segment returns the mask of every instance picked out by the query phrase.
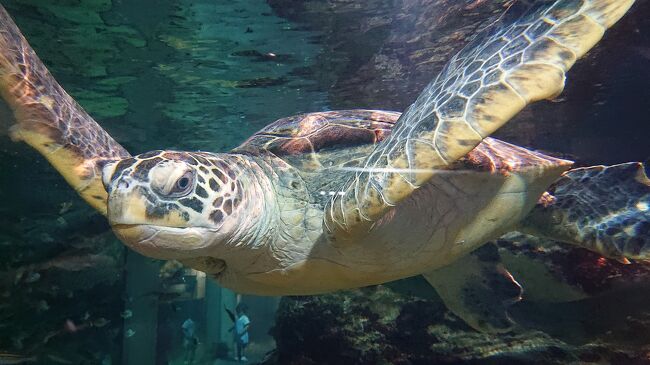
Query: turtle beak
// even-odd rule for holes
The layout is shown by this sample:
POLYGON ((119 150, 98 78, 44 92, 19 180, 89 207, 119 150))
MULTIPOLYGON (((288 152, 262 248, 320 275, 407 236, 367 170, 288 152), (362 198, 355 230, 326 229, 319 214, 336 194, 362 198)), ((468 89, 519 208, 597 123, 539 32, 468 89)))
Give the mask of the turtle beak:
POLYGON ((105 164, 103 168, 102 169, 102 183, 104 187, 105 190, 109 193, 110 193, 110 183, 116 167, 117 165, 117 161, 112 161, 106 164, 105 164))
POLYGON ((141 194, 137 186, 129 176, 124 176, 108 184, 107 192, 109 190, 108 207, 108 220, 111 225, 122 224, 143 224, 148 223, 147 216, 147 209, 146 198, 141 194))
POLYGON ((120 225, 154 225, 172 227, 188 227, 189 216, 184 215, 184 211, 180 209, 175 205, 162 203, 156 200, 153 193, 149 191, 147 187, 130 176, 123 175, 108 182, 108 202, 107 217, 111 226, 120 225))
POLYGON ((161 259, 172 259, 198 257, 202 254, 211 241, 209 230, 201 227, 189 227, 179 210, 167 209, 165 205, 157 206, 147 199, 146 189, 129 176, 121 176, 111 182, 108 203, 108 219, 113 231, 121 241, 134 250, 146 256, 161 259))

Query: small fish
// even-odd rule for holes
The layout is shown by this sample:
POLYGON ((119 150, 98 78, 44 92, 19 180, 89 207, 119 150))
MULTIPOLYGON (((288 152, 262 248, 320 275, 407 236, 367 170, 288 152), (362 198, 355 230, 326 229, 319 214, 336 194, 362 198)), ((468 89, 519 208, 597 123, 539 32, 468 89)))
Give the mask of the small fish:
POLYGON ((36 308, 38 312, 44 312, 49 310, 50 308, 48 303, 44 300, 40 300, 37 304, 36 308))
POLYGON ((39 264, 39 269, 44 270, 55 268, 67 271, 74 271, 72 272, 80 271, 99 266, 114 266, 116 263, 112 257, 100 254, 63 254, 52 259, 40 265, 39 264))
POLYGON ((16 273, 14 279, 14 285, 18 284, 23 278, 24 277, 27 270, 22 268, 20 268, 16 270, 16 273))
POLYGON ((86 329, 88 326, 88 324, 83 324, 79 325, 75 324, 72 320, 68 319, 67 319, 63 326, 63 330, 66 332, 71 333, 75 333, 82 330, 86 329))
POLYGON ((134 330, 130 329, 129 329, 125 332, 125 336, 128 338, 129 338, 135 335, 136 332, 134 330))
POLYGON ((49 341, 51 339, 62 333, 61 329, 57 331, 51 331, 46 334, 42 341, 43 344, 47 344, 49 341))
POLYGON ((38 238, 39 238, 41 242, 46 243, 51 243, 55 242, 55 239, 50 235, 44 232, 42 234, 41 232, 38 238))
POLYGON ((10 353, 0 352, 0 365, 8 365, 21 364, 28 363, 37 361, 35 356, 29 357, 17 354, 10 353))
POLYGON ((35 272, 31 272, 25 279, 25 283, 33 283, 39 280, 41 276, 39 273, 35 272))
POLYGON ((101 317, 93 321, 92 322, 92 326, 99 328, 106 326, 106 325, 111 322, 105 318, 101 317))
POLYGON ((65 202, 61 204, 61 207, 59 211, 59 214, 63 214, 69 211, 73 205, 73 203, 71 202, 65 202))
POLYGON ((127 319, 132 317, 133 315, 132 311, 127 309, 128 310, 123 311, 120 315, 123 319, 127 319))
POLYGON ((32 271, 33 267, 29 266, 25 267, 21 267, 17 269, 14 279, 14 283, 15 285, 21 282, 28 283, 33 283, 39 280, 41 276, 38 272, 32 271))

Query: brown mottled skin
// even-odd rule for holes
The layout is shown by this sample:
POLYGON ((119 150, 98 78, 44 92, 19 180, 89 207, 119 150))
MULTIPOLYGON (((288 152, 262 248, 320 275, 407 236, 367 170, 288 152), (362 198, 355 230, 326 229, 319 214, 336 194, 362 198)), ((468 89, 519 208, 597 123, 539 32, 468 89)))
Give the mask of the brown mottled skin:
POLYGON ((194 171, 191 175, 195 175, 197 180, 193 186, 188 183, 188 189, 193 189, 194 195, 190 197, 168 202, 161 206, 161 200, 154 194, 143 188, 138 190, 152 203, 148 207, 147 216, 151 218, 158 218, 169 214, 174 211, 178 211, 186 222, 190 220, 190 215, 180 210, 180 205, 200 213, 207 207, 211 207, 210 219, 216 224, 220 224, 225 216, 229 215, 241 204, 244 192, 241 182, 238 178, 238 170, 236 166, 228 165, 224 160, 217 158, 212 154, 199 152, 189 153, 181 153, 170 151, 153 151, 133 157, 121 160, 116 164, 112 174, 108 180, 103 183, 110 187, 115 180, 129 177, 133 182, 146 184, 150 183, 148 172, 153 166, 174 161, 181 161, 193 167, 194 171), (217 198, 209 199, 208 191, 221 193, 217 198))
POLYGON ((545 204, 539 204, 522 223, 522 230, 540 236, 546 236, 564 242, 577 244, 608 257, 618 259, 647 259, 650 246, 650 180, 647 176, 642 163, 634 162, 611 166, 596 166, 571 170, 551 186, 549 191, 554 200, 545 204))
MULTIPOLYGON (((146 256, 177 260, 209 274, 221 284, 240 292, 267 295, 313 294, 380 283, 421 274, 435 287, 447 305, 475 329, 504 330, 510 326, 504 307, 519 299, 520 288, 512 276, 495 260, 471 253, 486 242, 518 227, 548 187, 571 167, 571 163, 488 137, 527 104, 559 94, 564 86, 565 74, 633 4, 634 0, 518 0, 501 19, 478 34, 468 46, 452 58, 443 71, 404 113, 358 110, 312 113, 281 119, 260 131, 230 153, 154 151, 131 157, 56 83, 4 10, 0 7, 0 92, 16 117, 12 137, 26 142, 43 154, 80 194, 107 217, 116 235, 127 245, 146 256), (494 290, 484 283, 500 282, 494 290)), ((620 170, 615 166, 587 184, 597 186, 620 170)), ((597 250, 612 243, 604 239, 600 245, 586 245, 597 250)), ((635 217, 643 204, 628 212, 635 217)), ((641 228, 635 234, 648 234, 641 228)))
POLYGON ((0 7, 0 74, 0 94, 14 112, 17 123, 10 131, 14 140, 23 140, 44 155, 64 176, 88 203, 101 211, 105 210, 106 193, 100 184, 101 168, 105 162, 130 157, 129 153, 101 128, 55 80, 22 35, 4 8, 0 7))
MULTIPOLYGON (((322 150, 338 147, 368 145, 368 151, 372 151, 372 146, 382 141, 390 136, 401 114, 397 112, 358 109, 354 110, 333 111, 302 114, 280 119, 257 132, 234 151, 239 152, 266 150, 279 157, 299 155, 303 158, 305 154, 313 153, 315 159, 320 160, 322 156, 316 154, 322 150)), ((541 154, 492 138, 488 137, 466 155, 462 157, 452 165, 452 169, 464 168, 473 170, 505 173, 519 169, 528 164, 540 165, 551 163, 555 159, 547 159, 541 154)), ((343 158, 348 162, 348 157, 343 158)))

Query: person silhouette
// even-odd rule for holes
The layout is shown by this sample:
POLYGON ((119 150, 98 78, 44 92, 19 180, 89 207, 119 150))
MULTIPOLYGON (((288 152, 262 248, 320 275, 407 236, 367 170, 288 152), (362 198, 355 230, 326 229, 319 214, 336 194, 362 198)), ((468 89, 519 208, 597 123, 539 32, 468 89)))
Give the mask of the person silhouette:
POLYGON ((183 340, 183 346, 185 350, 184 360, 184 364, 190 365, 193 364, 195 354, 198 343, 198 339, 195 335, 196 326, 194 322, 191 318, 187 318, 183 323, 181 327, 183 332, 184 339, 183 340))
POLYGON ((247 305, 243 303, 239 303, 236 307, 235 311, 237 316, 235 323, 235 340, 237 348, 237 360, 243 362, 249 361, 244 354, 245 350, 249 343, 249 333, 248 333, 251 322, 247 314, 248 309, 247 305))

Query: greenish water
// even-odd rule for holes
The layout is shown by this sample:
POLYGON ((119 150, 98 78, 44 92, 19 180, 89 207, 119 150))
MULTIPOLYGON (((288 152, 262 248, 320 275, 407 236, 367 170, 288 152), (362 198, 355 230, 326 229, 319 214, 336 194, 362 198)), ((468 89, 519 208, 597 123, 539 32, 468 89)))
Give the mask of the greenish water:
MULTIPOLYGON (((55 77, 73 97, 133 154, 159 148, 184 150, 227 151, 273 120, 300 112, 327 109, 327 94, 319 90, 314 80, 302 76, 302 70, 312 67, 319 52, 316 32, 301 30, 299 26, 275 15, 263 1, 180 1, 168 2, 146 1, 18 2, 2 2, 55 77)), ((24 145, 11 143, 5 135, 1 139, 2 173, 0 180, 0 222, 3 228, 0 235, 3 276, 0 351, 45 354, 77 363, 98 363, 109 359, 114 363, 157 363, 182 356, 180 326, 187 317, 193 317, 201 334, 202 351, 213 351, 218 341, 232 345, 228 329, 232 324, 220 323, 224 305, 234 310, 234 297, 211 284, 207 291, 214 314, 206 314, 206 302, 158 303, 160 262, 127 252, 111 234, 105 221, 85 205, 47 163, 24 145), (32 270, 33 266, 57 258, 78 257, 83 260, 100 255, 109 262, 89 263, 87 268, 32 270), (77 335, 64 331, 66 320, 81 325, 104 318, 110 322, 77 335), (33 274, 30 280, 16 279, 19 268, 33 274), (133 313, 131 318, 122 318, 125 311, 133 313)), ((274 299, 251 301, 251 306, 262 318, 256 318, 252 333, 259 347, 250 349, 257 360, 274 346, 267 332, 273 318, 274 299)))
MULTIPOLYGON (((277 346, 276 359, 291 359, 291 364, 340 363, 375 364, 389 359, 399 364, 452 363, 546 363, 645 363, 640 354, 650 351, 650 318, 645 309, 648 272, 611 261, 595 277, 571 277, 577 281, 610 284, 609 277, 640 278, 632 287, 617 288, 598 298, 573 297, 569 302, 550 302, 545 287, 527 287, 531 300, 517 306, 511 315, 526 327, 512 336, 478 335, 445 310, 436 294, 419 278, 383 287, 315 298, 285 298, 276 324, 279 298, 240 297, 193 272, 176 271, 174 280, 161 279, 161 261, 146 258, 125 249, 111 232, 105 220, 85 204, 41 156, 24 145, 11 142, 0 124, 0 291, 0 351, 38 356, 38 364, 180 364, 189 351, 183 345, 181 326, 188 317, 195 321, 198 340, 195 364, 231 363, 234 354, 229 313, 239 300, 249 304, 252 322, 249 360, 260 361, 277 346), (190 297, 178 298, 165 291, 182 276, 190 297)), ((451 45, 430 41, 459 29, 470 33, 473 23, 446 23, 421 37, 413 36, 432 26, 425 18, 427 1, 407 5, 397 1, 248 1, 7 0, 1 1, 57 80, 113 136, 133 154, 156 149, 227 151, 270 122, 297 113, 357 107, 401 110, 411 102, 453 51, 463 46, 464 36, 451 45)), ((650 159, 647 131, 648 72, 650 68, 647 2, 643 4, 584 61, 578 64, 561 99, 531 107, 499 134, 508 140, 574 158, 586 164, 650 159)), ((599 260, 585 251, 564 253, 566 266, 589 265, 599 260)), ((532 283, 541 268, 513 264, 512 272, 532 283)))

